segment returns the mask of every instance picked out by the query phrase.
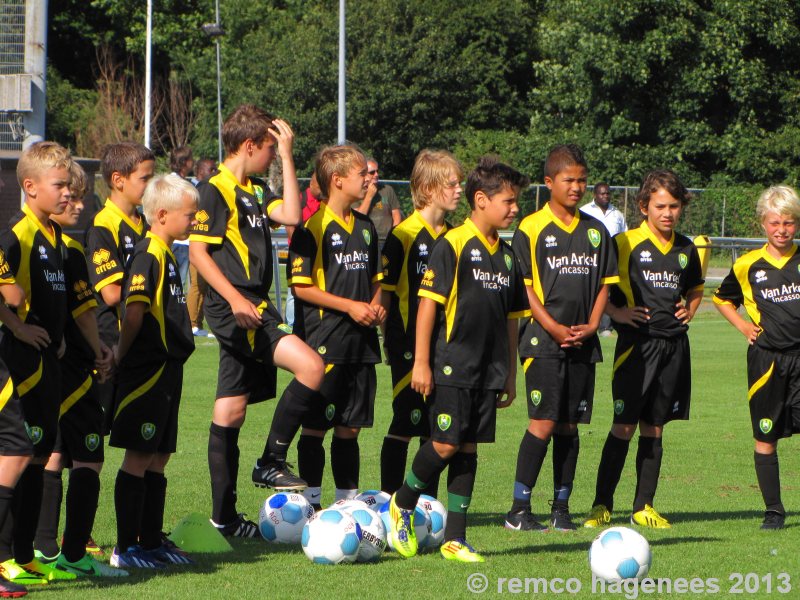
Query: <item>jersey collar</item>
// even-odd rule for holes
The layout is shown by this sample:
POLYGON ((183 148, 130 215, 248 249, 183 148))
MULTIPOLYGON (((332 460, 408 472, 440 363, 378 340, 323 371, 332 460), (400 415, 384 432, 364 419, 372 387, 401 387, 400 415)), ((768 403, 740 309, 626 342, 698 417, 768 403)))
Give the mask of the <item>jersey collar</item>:
POLYGON ((491 255, 495 254, 499 247, 500 243, 500 239, 499 234, 497 241, 492 246, 485 237, 471 220, 468 218, 464 221, 464 225, 473 232, 473 233, 481 242, 491 255))
POLYGON ((177 262, 169 246, 165 243, 163 239, 156 235, 151 232, 153 231, 148 231, 146 234, 146 238, 150 238, 167 254, 171 257, 174 262, 177 262))
POLYGON ((248 176, 246 185, 241 184, 229 168, 223 163, 218 166, 219 176, 224 180, 226 180, 230 183, 231 187, 238 187, 254 197, 255 195, 255 191, 251 180, 248 176))
POLYGON ((48 241, 54 249, 56 246, 56 236, 55 238, 56 225, 51 221, 52 232, 42 225, 42 224, 30 208, 26 202, 22 207, 22 211, 30 221, 34 223, 38 229, 48 241))
POLYGON ((675 233, 673 230, 670 240, 664 245, 653 233, 646 220, 644 220, 640 226, 645 235, 662 254, 665 255, 669 253, 673 246, 675 238, 675 233))
POLYGON ((790 259, 794 256, 797 251, 797 246, 793 244, 791 251, 779 259, 774 258, 767 250, 768 244, 765 244, 761 249, 761 253, 764 260, 779 270, 783 268, 790 259))
POLYGON ((350 216, 349 223, 344 221, 329 208, 327 202, 320 202, 320 210, 323 211, 323 217, 325 222, 335 222, 350 235, 353 232, 355 223, 355 216, 353 213, 352 209, 347 209, 351 212, 350 216))
POLYGON ((411 216, 415 219, 421 224, 424 229, 426 229, 431 236, 435 241, 438 237, 444 234, 448 230, 447 223, 448 222, 444 222, 441 230, 437 233, 429 223, 425 219, 419 211, 414 210, 411 216))
POLYGON ((141 236, 144 228, 144 220, 140 217, 138 224, 135 224, 110 198, 105 201, 104 207, 108 209, 110 212, 114 213, 123 221, 131 227, 131 229, 141 236))
POLYGON ((576 210, 572 222, 568 225, 565 223, 553 213, 548 202, 545 205, 543 209, 546 213, 551 221, 564 231, 569 234, 573 233, 580 221, 580 210, 576 210))

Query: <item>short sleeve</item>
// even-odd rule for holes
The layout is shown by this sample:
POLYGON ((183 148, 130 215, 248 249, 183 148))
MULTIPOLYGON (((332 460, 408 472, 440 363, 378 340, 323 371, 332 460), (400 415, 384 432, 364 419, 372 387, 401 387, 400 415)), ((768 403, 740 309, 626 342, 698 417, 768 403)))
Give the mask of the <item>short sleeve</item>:
POLYGON ((533 285, 533 276, 531 260, 531 249, 530 240, 527 234, 519 228, 514 233, 512 240, 512 248, 517 261, 519 264, 521 272, 525 285, 533 285))
POLYGON ((446 238, 434 245, 427 268, 420 282, 418 296, 429 298, 440 304, 445 304, 452 290, 456 275, 457 256, 454 249, 446 238))
POLYGON ((696 289, 702 288, 704 284, 704 279, 702 275, 702 267, 697 248, 692 243, 688 258, 688 263, 686 269, 686 278, 683 296, 696 289))
POLYGON ((381 256, 377 231, 371 220, 368 224, 370 235, 368 245, 368 262, 370 281, 373 283, 379 282, 384 278, 381 262, 381 256))
POLYGON ((732 268, 728 275, 724 279, 715 292, 713 300, 715 304, 730 304, 736 307, 740 306, 744 301, 744 297, 741 284, 736 276, 734 269, 732 268))
POLYGON ((137 252, 133 258, 127 283, 123 291, 124 295, 124 303, 127 306, 135 302, 143 302, 149 306, 154 302, 158 281, 158 264, 154 256, 147 252, 137 252))
POLYGON ((75 247, 68 247, 66 260, 64 265, 67 284, 67 296, 68 308, 73 318, 76 318, 86 311, 97 306, 97 302, 92 291, 87 265, 81 248, 75 247))
POLYGON ((290 242, 289 253, 287 264, 287 280, 289 285, 313 285, 313 266, 317 249, 317 245, 313 235, 306 227, 298 227, 295 231, 290 242))
POLYGON ((600 252, 600 257, 604 262, 601 272, 603 273, 601 280, 601 285, 611 284, 619 282, 618 256, 617 247, 613 239, 610 235, 605 227, 599 227, 601 238, 601 243, 606 251, 600 252))
POLYGON ((513 267, 511 271, 511 300, 508 318, 523 318, 531 315, 531 311, 528 299, 521 266, 518 260, 513 260, 513 267))
POLYGON ((388 236, 383 247, 381 260, 383 271, 383 279, 381 283, 382 289, 386 291, 394 291, 399 281, 400 275, 405 257, 405 250, 402 242, 397 236, 393 230, 388 236))
POLYGON ((212 184, 208 182, 202 182, 198 187, 199 197, 198 210, 196 214, 196 224, 190 235, 190 241, 203 242, 212 245, 221 245, 226 236, 228 220, 230 211, 227 204, 218 189, 212 184))
POLYGON ((119 253, 118 243, 112 231, 105 227, 94 225, 87 230, 85 251, 88 268, 89 278, 95 290, 99 292, 108 285, 114 283, 120 284, 124 276, 124 265, 119 253))
POLYGON ((10 230, 4 230, 0 236, 0 284, 14 284, 16 281, 16 273, 19 267, 20 257, 20 248, 18 239, 13 234, 10 230))

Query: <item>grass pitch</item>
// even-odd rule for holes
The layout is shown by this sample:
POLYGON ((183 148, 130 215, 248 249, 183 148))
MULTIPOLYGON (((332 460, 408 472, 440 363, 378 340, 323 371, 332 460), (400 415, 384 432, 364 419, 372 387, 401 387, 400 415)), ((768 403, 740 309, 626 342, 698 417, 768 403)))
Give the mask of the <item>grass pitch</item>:
MULTIPOLYGON (((388 552, 380 564, 331 566, 311 565, 300 548, 270 545, 260 540, 235 540, 233 554, 196 556, 199 564, 190 568, 170 568, 165 574, 137 573, 125 580, 96 580, 54 585, 32 590, 36 597, 125 598, 216 598, 471 597, 470 584, 479 590, 486 583, 484 596, 526 592, 525 579, 529 578, 527 594, 545 591, 552 596, 569 584, 563 594, 581 598, 604 595, 635 598, 634 591, 593 588, 586 553, 597 530, 557 533, 510 532, 501 527, 510 504, 518 445, 527 423, 524 384, 520 376, 516 403, 498 414, 497 443, 479 448, 479 470, 468 523, 469 541, 487 558, 486 564, 466 565, 447 563, 436 552, 405 561, 388 552)), ((673 595, 699 595, 691 590, 713 591, 714 583, 722 596, 738 591, 749 597, 776 595, 800 598, 800 562, 797 557, 800 516, 800 439, 783 440, 780 447, 783 500, 789 510, 786 529, 778 532, 759 531, 763 507, 753 468, 753 449, 746 397, 745 340, 712 309, 707 298, 691 327, 694 384, 691 421, 669 424, 664 440, 665 454, 655 506, 674 523, 671 531, 640 530, 651 543, 653 554, 652 578, 671 579, 673 595), (791 588, 786 594, 786 579, 778 574, 786 572, 791 588)), ((179 450, 168 466, 167 529, 189 512, 210 513, 210 494, 206 455, 208 431, 216 380, 217 346, 213 340, 202 340, 187 365, 181 411, 179 450)), ((581 451, 571 508, 577 521, 590 509, 601 449, 611 422, 610 374, 615 338, 601 338, 606 361, 598 367, 593 422, 580 430, 581 451)), ((250 484, 251 465, 262 449, 274 405, 272 401, 252 407, 242 432, 239 508, 255 520, 266 493, 250 484)), ((390 421, 391 387, 388 367, 380 365, 374 428, 361 434, 361 489, 379 487, 380 444, 390 421)), ((99 544, 110 547, 114 543, 113 481, 121 460, 121 452, 108 448, 100 503, 94 533, 99 544)), ((627 525, 633 498, 636 444, 634 440, 616 497, 615 525, 627 525)), ((551 464, 548 457, 532 496, 534 513, 545 519, 552 492, 551 464)), ((332 503, 334 488, 328 465, 323 491, 324 501, 332 503)), ((638 597, 667 597, 666 586, 660 592, 639 590, 638 597)), ((282 373, 279 390, 289 379, 282 373)))

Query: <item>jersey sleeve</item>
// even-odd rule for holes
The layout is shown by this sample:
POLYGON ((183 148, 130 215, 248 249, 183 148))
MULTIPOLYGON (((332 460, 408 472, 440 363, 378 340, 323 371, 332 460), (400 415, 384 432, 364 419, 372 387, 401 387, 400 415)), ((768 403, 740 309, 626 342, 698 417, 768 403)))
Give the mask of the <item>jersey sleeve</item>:
POLYGON ((429 298, 440 304, 446 304, 452 290, 456 275, 457 257, 454 249, 446 238, 434 245, 427 268, 421 280, 418 295, 422 297, 429 298))
POLYGON ((68 308, 73 318, 76 318, 88 310, 98 305, 93 293, 89 280, 88 267, 81 248, 69 246, 67 250, 66 260, 64 264, 67 287, 67 296, 68 308))
POLYGON ((692 244, 689 252, 687 268, 685 289, 684 296, 694 291, 703 289, 705 281, 702 274, 702 266, 697 248, 692 244))
POLYGON ((122 258, 119 254, 118 243, 112 231, 105 227, 97 225, 93 225, 87 230, 85 252, 90 280, 95 290, 99 292, 108 285, 114 283, 120 284, 124 276, 124 267, 122 258))
POLYGON ((600 252, 600 257, 604 262, 601 268, 602 277, 601 278, 601 285, 614 284, 619 282, 618 256, 617 247, 607 230, 603 225, 599 229, 601 236, 601 242, 606 251, 600 252))
POLYGON ((381 260, 383 269, 383 277, 381 284, 383 290, 391 292, 395 290, 399 280, 405 255, 404 245, 393 230, 388 236, 383 247, 381 260))
POLYGON ((525 285, 529 286, 533 286, 533 273, 531 261, 531 244, 529 236, 521 229, 517 229, 514 233, 512 241, 512 248, 517 261, 520 267, 520 271, 525 285))
POLYGON ((10 229, 8 229, 0 233, 0 284, 12 284, 16 283, 16 274, 19 268, 21 252, 19 241, 10 229))
POLYGON ((508 316, 509 319, 515 319, 529 317, 531 313, 521 266, 518 260, 513 260, 513 266, 511 270, 510 292, 511 296, 510 308, 508 316))
POLYGON ((305 227, 298 227, 295 231, 290 242, 289 253, 287 264, 287 279, 288 285, 313 285, 313 266, 317 249, 317 245, 314 237, 310 231, 305 227))
POLYGON ((190 241, 202 242, 217 246, 222 244, 226 236, 229 211, 227 204, 218 189, 212 183, 204 182, 198 187, 199 197, 198 210, 196 214, 196 224, 189 237, 190 241))
POLYGON ((384 276, 381 264, 381 256, 377 231, 371 221, 369 223, 370 239, 368 245, 368 262, 369 274, 371 283, 381 282, 384 276))
POLYGON ((125 307, 135 302, 143 302, 150 307, 153 303, 158 285, 158 265, 156 260, 152 255, 147 252, 136 252, 131 263, 130 275, 124 290, 124 299, 125 307))
POLYGON ((713 299, 714 303, 720 305, 725 304, 729 304, 738 308, 744 301, 744 296, 740 281, 739 281, 733 268, 732 268, 715 292, 713 299))

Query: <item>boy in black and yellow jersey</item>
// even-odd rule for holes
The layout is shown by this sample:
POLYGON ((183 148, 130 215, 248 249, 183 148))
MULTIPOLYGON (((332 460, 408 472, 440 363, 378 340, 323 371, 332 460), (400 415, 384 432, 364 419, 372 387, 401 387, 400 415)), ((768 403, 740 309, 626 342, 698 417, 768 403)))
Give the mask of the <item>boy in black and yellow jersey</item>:
MULTIPOLYGON (((90 280, 98 300, 97 318, 99 334, 102 342, 111 348, 118 343, 120 322, 123 311, 120 303, 124 281, 136 244, 143 239, 147 228, 147 221, 138 213, 145 187, 154 174, 155 157, 151 150, 141 144, 132 142, 121 142, 105 146, 101 159, 101 169, 104 180, 109 189, 109 197, 105 202, 104 208, 96 214, 85 235, 85 250, 90 280)), ((104 412, 103 435, 109 432, 113 415, 113 383, 109 381, 96 386, 104 412)))
POLYGON ((578 424, 589 422, 591 417, 596 363, 603 359, 596 332, 608 298, 608 284, 618 281, 615 248, 601 221, 577 211, 577 205, 585 192, 587 180, 586 162, 580 149, 573 144, 557 146, 551 150, 545 163, 544 181, 551 191, 551 199, 542 209, 524 219, 514 234, 513 247, 523 271, 533 318, 523 322, 519 338, 519 352, 525 372, 529 425, 521 442, 517 459, 512 508, 506 516, 505 527, 515 530, 541 530, 545 528, 532 516, 530 499, 552 436, 554 440, 553 459, 554 492, 549 526, 556 530, 575 530, 568 508, 579 452, 578 424))
POLYGON ((415 555, 418 548, 414 530, 414 511, 421 492, 432 479, 448 468, 448 513, 441 553, 445 559, 462 562, 483 562, 483 558, 466 542, 466 514, 471 501, 477 467, 477 443, 493 443, 495 436, 496 410, 510 405, 516 394, 516 355, 517 319, 529 314, 522 275, 511 247, 499 238, 498 230, 509 227, 518 213, 517 197, 528 179, 514 169, 491 158, 483 158, 467 178, 466 193, 472 212, 463 225, 447 232, 435 246, 420 286, 412 386, 415 391, 427 396, 431 436, 417 453, 404 483, 390 500, 390 541, 403 558, 415 555))
POLYGON ((60 570, 35 558, 33 544, 42 500, 43 470, 56 442, 60 398, 60 376, 59 359, 64 351, 64 330, 68 309, 66 279, 64 269, 64 245, 60 227, 49 218, 51 214, 63 212, 68 204, 71 160, 68 150, 52 142, 41 142, 31 146, 20 157, 17 168, 17 177, 26 198, 22 211, 12 218, 9 228, 0 233, 0 242, 8 267, 2 279, 13 278, 24 292, 24 301, 4 321, 0 343, 0 357, 8 367, 20 398, 26 426, 33 445, 33 458, 23 473, 15 490, 13 540, 8 537, 8 524, 0 535, 0 564, 9 578, 18 583, 43 583, 56 579, 75 579, 74 575, 60 570), (13 542, 14 560, 7 556, 13 542))
MULTIPOLYGON (((54 450, 45 466, 42 502, 35 542, 36 556, 44 562, 56 561, 57 567, 80 576, 125 576, 126 572, 108 567, 87 553, 87 541, 90 537, 99 499, 100 485, 99 475, 104 458, 102 433, 103 411, 95 391, 94 379, 105 380, 113 366, 113 352, 99 340, 95 310, 97 304, 90 285, 83 246, 66 234, 62 234, 66 252, 64 262, 69 311, 64 332, 66 350, 60 361, 61 371, 61 404, 59 412, 59 429, 54 450), (66 523, 60 552, 57 539, 63 489, 62 469, 70 467, 69 484, 66 503, 66 523)), ((63 213, 50 218, 63 227, 76 227, 83 209, 83 199, 86 188, 86 175, 78 163, 73 161, 70 177, 70 200, 63 213)))
POLYGON ((375 363, 380 362, 380 351, 376 327, 385 320, 385 310, 380 303, 380 281, 382 277, 376 229, 368 217, 352 210, 351 206, 364 197, 370 180, 364 155, 354 146, 335 146, 322 149, 317 158, 315 170, 323 201, 318 211, 293 233, 288 261, 289 281, 296 298, 295 330, 318 354, 326 364, 320 400, 303 420, 303 430, 298 443, 298 459, 300 474, 309 483, 305 494, 312 505, 319 507, 325 459, 323 440, 328 429, 334 429, 331 451, 331 466, 336 488, 336 499, 351 498, 357 494, 360 465, 358 435, 361 428, 372 426, 376 382, 375 363))
POLYGON ((637 195, 637 202, 645 219, 639 228, 618 234, 614 239, 617 248, 620 280, 612 289, 606 312, 616 322, 619 335, 616 346, 612 385, 613 424, 604 445, 596 481, 596 496, 584 527, 600 527, 610 523, 614 492, 619 481, 632 437, 638 425, 640 433, 636 458, 637 483, 631 523, 650 528, 669 528, 671 524, 652 507, 663 457, 662 436, 666 422, 689 419, 691 388, 691 370, 688 325, 702 300, 704 279, 697 249, 688 238, 674 231, 683 208, 689 202, 689 193, 675 174, 668 170, 656 170, 647 174, 637 195))
POLYGON ((118 369, 115 393, 114 416, 109 442, 111 446, 126 449, 123 462, 117 474, 114 494, 117 526, 117 543, 111 558, 112 566, 123 568, 159 568, 166 563, 187 564, 192 561, 162 534, 167 481, 163 470, 177 446, 178 414, 182 388, 183 364, 195 348, 180 276, 170 246, 177 239, 186 239, 194 223, 198 197, 196 188, 179 176, 172 174, 154 178, 147 186, 143 199, 143 209, 151 228, 145 238, 136 245, 124 291, 125 314, 121 328, 119 345, 115 349, 115 359, 118 369))
MULTIPOLYGON (((400 488, 404 479, 409 442, 412 437, 420 437, 420 444, 424 443, 430 434, 427 407, 423 397, 411 388, 411 376, 414 360, 416 319, 419 290, 434 244, 450 228, 445 221, 446 214, 457 207, 461 192, 462 168, 453 155, 446 151, 425 149, 417 155, 409 183, 415 211, 390 232, 382 250, 382 258, 384 277, 382 281, 382 303, 387 312, 384 347, 391 369, 393 392, 393 418, 381 449, 381 489, 391 495, 400 488)), ((429 482, 430 486, 424 493, 436 497, 439 483, 438 476, 429 482)))
POLYGON ((800 253, 794 241, 800 221, 800 200, 795 190, 786 186, 775 186, 764 191, 757 202, 756 212, 767 237, 767 245, 740 257, 715 293, 714 302, 721 314, 744 335, 750 345, 747 352, 748 400, 755 445, 754 459, 756 475, 766 509, 761 528, 766 530, 783 529, 786 515, 781 498, 779 467, 777 451, 778 441, 800 431, 800 253), (749 323, 737 313, 737 308, 743 304, 750 319, 749 323))
POLYGON ((190 260, 209 287, 204 304, 205 316, 220 345, 218 381, 209 438, 208 455, 212 494, 212 521, 225 536, 250 537, 258 535, 257 525, 236 512, 236 487, 239 464, 238 436, 249 405, 275 397, 277 366, 290 371, 295 375, 279 399, 262 455, 251 472, 255 486, 286 490, 302 490, 307 484, 291 472, 286 462, 288 450, 305 414, 314 403, 324 372, 322 360, 290 330, 269 298, 273 272, 270 226, 274 224, 297 225, 301 218, 300 196, 292 154, 294 135, 289 124, 252 105, 241 105, 227 118, 221 131, 227 156, 216 172, 199 186, 200 202, 196 225, 190 238, 190 260), (273 197, 265 182, 251 176, 267 171, 276 154, 276 144, 281 153, 285 200, 273 197))

